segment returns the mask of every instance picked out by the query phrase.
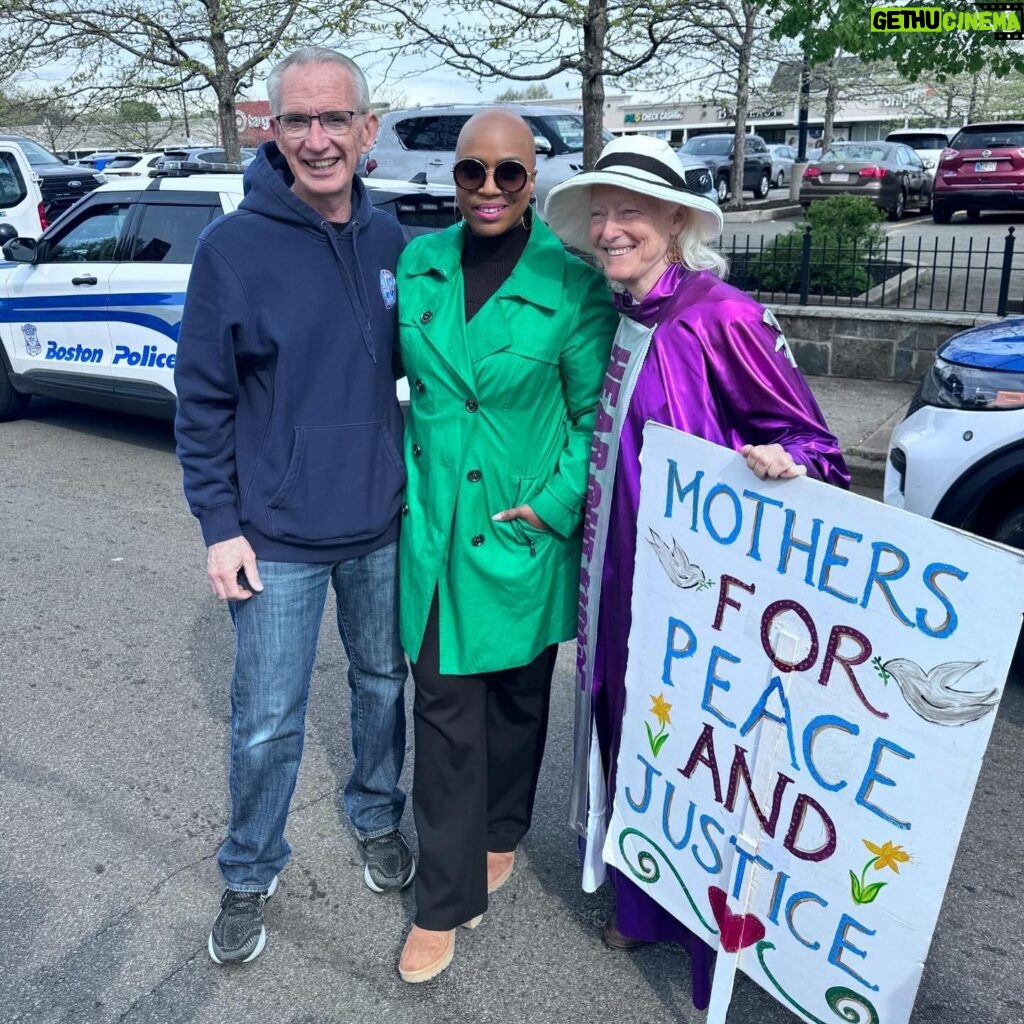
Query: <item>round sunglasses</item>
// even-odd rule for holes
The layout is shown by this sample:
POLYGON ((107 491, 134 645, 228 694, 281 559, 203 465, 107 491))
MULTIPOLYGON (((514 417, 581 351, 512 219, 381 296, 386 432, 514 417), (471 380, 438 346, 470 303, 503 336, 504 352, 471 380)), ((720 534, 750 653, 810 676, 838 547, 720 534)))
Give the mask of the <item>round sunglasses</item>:
POLYGON ((466 191, 475 192, 483 188, 489 173, 493 175, 494 185, 505 194, 516 194, 524 189, 535 172, 530 172, 519 160, 509 159, 501 161, 492 169, 476 158, 463 158, 455 163, 453 169, 453 177, 456 185, 466 191))

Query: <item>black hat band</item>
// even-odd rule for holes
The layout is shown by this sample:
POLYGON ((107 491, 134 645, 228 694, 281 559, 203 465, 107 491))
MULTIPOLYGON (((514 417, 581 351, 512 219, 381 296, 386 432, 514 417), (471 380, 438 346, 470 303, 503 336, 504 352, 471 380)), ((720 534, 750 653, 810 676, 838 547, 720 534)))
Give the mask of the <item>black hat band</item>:
MULTIPOLYGON (((660 178, 665 187, 703 197, 703 193, 692 187, 672 169, 659 160, 645 155, 628 153, 613 153, 600 158, 595 166, 595 171, 612 170, 622 167, 641 170, 660 178)), ((648 184, 660 184, 638 176, 627 174, 623 175, 648 184)))

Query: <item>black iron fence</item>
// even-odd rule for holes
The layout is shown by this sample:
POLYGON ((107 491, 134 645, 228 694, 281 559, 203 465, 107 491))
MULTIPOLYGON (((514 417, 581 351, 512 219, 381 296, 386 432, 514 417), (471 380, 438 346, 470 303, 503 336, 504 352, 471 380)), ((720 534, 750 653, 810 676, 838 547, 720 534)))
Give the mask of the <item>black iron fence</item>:
POLYGON ((931 239, 886 236, 882 242, 870 244, 837 241, 834 237, 815 239, 809 228, 770 239, 736 235, 721 250, 730 263, 729 281, 764 302, 806 305, 840 305, 900 309, 1009 314, 1024 312, 1024 253, 1015 250, 1015 228, 1010 226, 1004 239, 978 238, 949 234, 931 239))

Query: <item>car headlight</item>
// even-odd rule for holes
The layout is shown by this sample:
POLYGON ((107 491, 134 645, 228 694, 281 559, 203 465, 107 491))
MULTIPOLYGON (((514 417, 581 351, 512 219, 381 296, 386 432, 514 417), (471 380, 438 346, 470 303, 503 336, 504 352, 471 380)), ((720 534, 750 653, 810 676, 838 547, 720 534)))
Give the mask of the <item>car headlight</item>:
POLYGON ((101 185, 107 183, 109 179, 102 171, 98 173, 94 173, 93 177, 97 183, 97 185, 101 185))
POLYGON ((1024 373, 989 368, 958 365, 936 357, 935 362, 922 381, 920 400, 927 405, 976 411, 993 410, 1024 409, 1024 373))

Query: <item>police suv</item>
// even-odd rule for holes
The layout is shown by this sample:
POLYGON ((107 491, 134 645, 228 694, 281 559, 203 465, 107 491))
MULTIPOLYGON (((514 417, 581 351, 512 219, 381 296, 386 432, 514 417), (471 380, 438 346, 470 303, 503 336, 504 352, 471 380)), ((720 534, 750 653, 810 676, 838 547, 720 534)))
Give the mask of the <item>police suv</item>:
MULTIPOLYGON (((39 239, 20 237, 6 242, 0 277, 0 421, 22 416, 32 395, 42 395, 148 415, 173 418, 175 403, 173 377, 178 332, 193 253, 199 234, 214 219, 237 208, 243 196, 242 174, 180 167, 150 178, 123 179, 98 187, 57 220, 39 239)), ((410 182, 364 181, 374 205, 393 214, 410 234, 442 228, 455 221, 454 186, 421 186, 410 182)))

